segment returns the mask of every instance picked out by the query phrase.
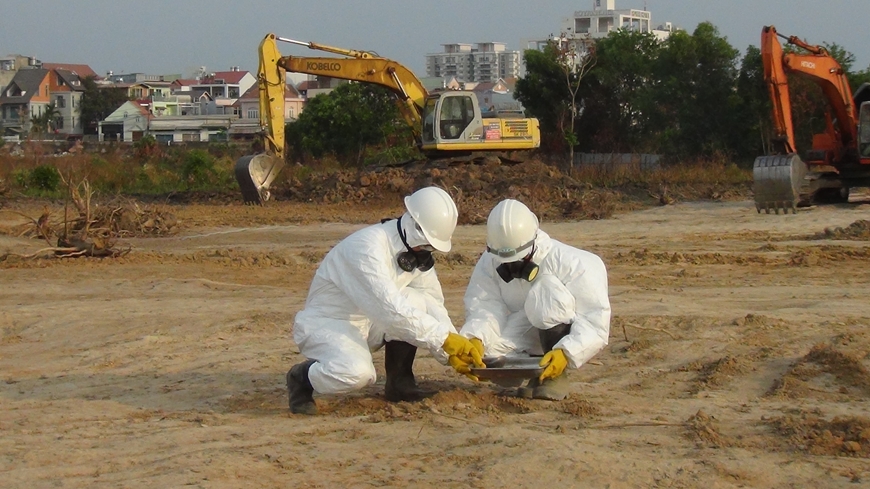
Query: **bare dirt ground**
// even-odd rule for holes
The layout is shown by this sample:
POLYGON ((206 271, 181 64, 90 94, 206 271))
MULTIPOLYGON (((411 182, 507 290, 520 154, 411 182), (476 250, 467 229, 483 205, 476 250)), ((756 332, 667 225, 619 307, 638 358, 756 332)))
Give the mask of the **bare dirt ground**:
MULTIPOLYGON (((333 244, 363 224, 398 213, 399 209, 279 202, 261 209, 234 205, 185 205, 175 209, 183 228, 176 236, 123 240, 133 251, 116 259, 7 259, 0 264, 0 482, 3 488, 74 487, 308 487, 706 487, 869 487, 870 483, 870 240, 859 222, 870 218, 870 203, 820 207, 785 216, 757 215, 750 201, 686 203, 620 213, 608 220, 542 224, 553 237, 600 254, 608 264, 614 317, 609 346, 590 364, 570 373, 574 393, 564 403, 519 400, 491 384, 474 384, 422 353, 415 368, 422 385, 442 391, 422 404, 385 403, 382 382, 350 397, 317 397, 322 415, 307 417, 288 414, 283 373, 301 358, 291 336, 292 318, 302 305, 318 262, 333 244)), ((484 240, 484 225, 458 227, 455 252, 439 258, 437 268, 455 324, 463 324, 462 294, 484 240)), ((45 244, 13 235, 0 236, 0 250, 31 253, 45 244)), ((9 226, 16 216, 6 213, 1 221, 9 226)), ((383 353, 375 361, 381 375, 383 353)))

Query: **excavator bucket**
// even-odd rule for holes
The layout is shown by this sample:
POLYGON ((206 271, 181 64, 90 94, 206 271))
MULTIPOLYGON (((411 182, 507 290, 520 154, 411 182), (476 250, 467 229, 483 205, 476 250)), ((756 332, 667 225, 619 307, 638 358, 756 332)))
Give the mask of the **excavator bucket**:
POLYGON ((754 163, 753 172, 754 183, 753 188, 756 208, 759 213, 763 210, 769 214, 772 210, 778 215, 781 209, 786 215, 790 209, 794 214, 800 199, 800 192, 808 170, 806 165, 796 153, 787 155, 776 155, 757 157, 754 163))
POLYGON ((235 176, 240 187, 245 204, 254 204, 261 205, 270 198, 269 187, 285 164, 280 157, 265 153, 255 155, 245 156, 237 160, 235 167, 235 176))

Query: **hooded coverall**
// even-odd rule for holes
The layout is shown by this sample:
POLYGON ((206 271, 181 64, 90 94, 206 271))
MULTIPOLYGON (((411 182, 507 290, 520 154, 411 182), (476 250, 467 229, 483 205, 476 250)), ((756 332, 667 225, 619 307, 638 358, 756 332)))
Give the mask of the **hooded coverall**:
MULTIPOLYGON (((420 348, 426 348, 443 364, 448 358, 441 348, 449 333, 457 333, 445 308, 442 290, 434 268, 424 272, 417 269, 407 273, 397 265, 397 256, 407 250, 399 235, 396 220, 390 220, 355 232, 337 244, 324 258, 313 278, 304 309, 296 314, 293 335, 303 355, 316 361, 307 372, 314 391, 324 394, 341 394, 361 389, 376 382, 376 373, 371 354, 389 341, 404 341, 420 348)), ((425 244, 427 240, 414 225, 413 219, 407 212, 400 221, 410 247, 425 244)))
POLYGON ((579 368, 607 345, 609 335, 611 311, 608 295, 607 273, 603 261, 595 254, 569 246, 551 238, 544 232, 538 229, 532 261, 539 265, 538 276, 531 282, 519 278, 505 283, 495 270, 499 264, 491 253, 483 253, 476 265, 464 298, 466 321, 460 332, 464 337, 480 339, 485 347, 485 356, 496 357, 518 353, 537 355, 543 354, 538 330, 546 330, 561 324, 571 324, 570 333, 561 339, 554 348, 562 348, 571 368, 579 368))

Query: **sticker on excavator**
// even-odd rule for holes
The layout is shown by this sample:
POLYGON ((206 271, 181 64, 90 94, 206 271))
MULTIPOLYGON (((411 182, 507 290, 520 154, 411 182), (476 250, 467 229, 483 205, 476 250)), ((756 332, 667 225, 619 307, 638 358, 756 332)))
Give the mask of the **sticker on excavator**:
POLYGON ((489 122, 485 128, 485 140, 500 140, 502 137, 501 129, 500 125, 498 121, 492 121, 494 122, 489 122))

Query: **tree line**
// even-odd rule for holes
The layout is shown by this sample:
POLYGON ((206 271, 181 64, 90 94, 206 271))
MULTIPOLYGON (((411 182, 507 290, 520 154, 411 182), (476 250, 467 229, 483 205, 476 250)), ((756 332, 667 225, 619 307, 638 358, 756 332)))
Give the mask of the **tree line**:
MULTIPOLYGON (((705 22, 698 25, 694 32, 678 31, 662 42, 651 34, 619 29, 588 48, 586 62, 594 65, 581 78, 578 69, 568 75, 574 77, 567 86, 563 72, 566 61, 564 47, 552 42, 542 51, 525 51, 527 74, 517 82, 515 97, 522 102, 530 114, 540 119, 543 131, 554 150, 574 141, 579 151, 607 153, 656 153, 679 159, 692 159, 722 156, 740 161, 749 161, 768 152, 772 131, 770 95, 764 81, 761 50, 754 46, 748 47, 742 57, 713 24, 705 22), (581 110, 572 112, 569 85, 573 82, 579 86, 581 110), (573 134, 564 134, 565 118, 576 117, 573 134)), ((826 102, 819 87, 798 75, 789 78, 799 150, 810 146, 812 134, 824 130, 826 102)), ((854 71, 855 56, 836 44, 824 44, 828 51, 842 66, 854 90, 863 83, 870 81, 870 68, 854 71)))
MULTIPOLYGON (((662 42, 650 34, 621 29, 593 43, 588 50, 588 57, 566 64, 566 49, 553 41, 542 51, 525 51, 526 75, 517 81, 514 97, 524 105, 527 115, 540 119, 542 134, 542 151, 564 155, 571 151, 607 153, 654 153, 679 161, 722 157, 745 163, 770 151, 772 131, 770 95, 764 81, 760 48, 751 45, 741 55, 711 23, 700 23, 693 32, 678 31, 662 42)), ((363 156, 413 143, 397 112, 386 102, 390 97, 387 91, 378 87, 354 84, 311 99, 297 121, 288 125, 288 141, 297 159, 332 154, 349 166, 371 161, 363 156)), ((794 122, 799 151, 809 148, 814 133, 824 131, 826 102, 818 86, 801 76, 791 76, 789 81, 794 111, 794 122)), ((853 89, 870 80, 870 68, 855 70, 855 56, 838 44, 823 44, 847 74, 853 89)))

